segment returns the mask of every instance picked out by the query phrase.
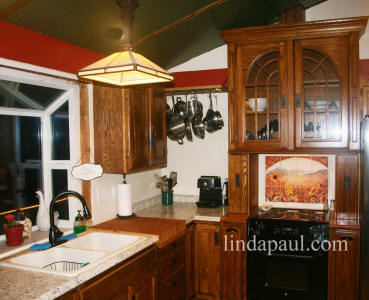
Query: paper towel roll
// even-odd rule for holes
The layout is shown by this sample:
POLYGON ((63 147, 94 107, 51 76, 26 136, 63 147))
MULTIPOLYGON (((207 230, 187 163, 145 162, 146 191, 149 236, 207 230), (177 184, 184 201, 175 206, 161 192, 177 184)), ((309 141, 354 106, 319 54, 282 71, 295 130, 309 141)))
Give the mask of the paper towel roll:
POLYGON ((117 190, 118 198, 118 212, 119 216, 131 216, 132 214, 132 207, 131 188, 131 184, 118 184, 117 190))

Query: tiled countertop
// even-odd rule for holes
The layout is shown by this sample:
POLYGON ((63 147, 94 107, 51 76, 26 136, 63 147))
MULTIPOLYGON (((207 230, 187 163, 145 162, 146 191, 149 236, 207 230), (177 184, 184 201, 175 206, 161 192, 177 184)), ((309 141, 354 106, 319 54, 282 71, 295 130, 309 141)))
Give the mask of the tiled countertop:
POLYGON ((228 208, 229 207, 223 206, 216 208, 198 208, 196 203, 186 202, 174 202, 173 205, 166 206, 161 204, 153 205, 140 210, 136 212, 137 216, 141 217, 164 218, 184 220, 188 223, 192 222, 193 220, 197 220, 219 222, 221 217, 227 214, 228 208))

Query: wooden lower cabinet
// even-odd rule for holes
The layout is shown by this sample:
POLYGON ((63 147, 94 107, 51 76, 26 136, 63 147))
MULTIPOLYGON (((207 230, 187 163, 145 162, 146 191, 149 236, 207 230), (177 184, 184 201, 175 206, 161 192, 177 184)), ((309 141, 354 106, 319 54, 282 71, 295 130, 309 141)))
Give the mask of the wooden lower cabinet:
POLYGON ((157 284, 158 280, 157 269, 157 248, 153 246, 148 249, 138 254, 126 262, 123 262, 117 266, 106 271, 67 293, 58 298, 64 300, 99 300, 103 299, 126 300, 153 300, 158 299, 157 294, 157 284))
POLYGON ((220 282, 220 227, 218 223, 204 222, 200 222, 196 224, 195 235, 195 299, 220 299, 220 288, 219 290, 220 282))
POLYGON ((222 221, 221 226, 222 247, 220 263, 221 261, 221 295, 223 300, 239 300, 246 299, 246 245, 246 224, 238 223, 223 223, 222 221))
MULTIPOLYGON (((358 300, 359 274, 360 234, 360 230, 340 229, 330 229, 330 241, 347 241, 347 251, 331 251, 329 254, 329 267, 328 290, 328 300, 358 300)), ((343 245, 341 249, 344 249, 343 245)))

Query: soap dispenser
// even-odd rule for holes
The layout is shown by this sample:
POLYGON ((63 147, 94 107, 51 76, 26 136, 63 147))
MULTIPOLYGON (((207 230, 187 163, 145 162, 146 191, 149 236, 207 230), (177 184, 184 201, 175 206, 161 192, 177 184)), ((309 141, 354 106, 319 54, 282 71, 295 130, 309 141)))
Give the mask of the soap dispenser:
POLYGON ((86 231, 86 224, 84 219, 82 215, 81 214, 81 210, 78 210, 78 213, 73 224, 73 226, 74 230, 73 230, 75 234, 78 234, 86 231))

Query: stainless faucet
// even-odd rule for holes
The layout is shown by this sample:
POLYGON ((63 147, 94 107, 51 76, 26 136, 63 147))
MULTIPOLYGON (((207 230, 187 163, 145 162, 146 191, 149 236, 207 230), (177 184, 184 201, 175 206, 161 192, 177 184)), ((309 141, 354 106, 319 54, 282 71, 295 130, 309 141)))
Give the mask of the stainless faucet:
POLYGON ((55 201, 59 199, 60 198, 70 195, 74 196, 79 199, 82 203, 83 207, 83 213, 84 217, 88 219, 91 218, 91 214, 87 206, 85 199, 78 193, 74 191, 64 191, 55 196, 52 200, 50 204, 49 210, 50 224, 49 237, 49 241, 52 247, 63 243, 67 241, 66 240, 64 241, 59 239, 63 234, 55 224, 54 221, 54 207, 55 201))

